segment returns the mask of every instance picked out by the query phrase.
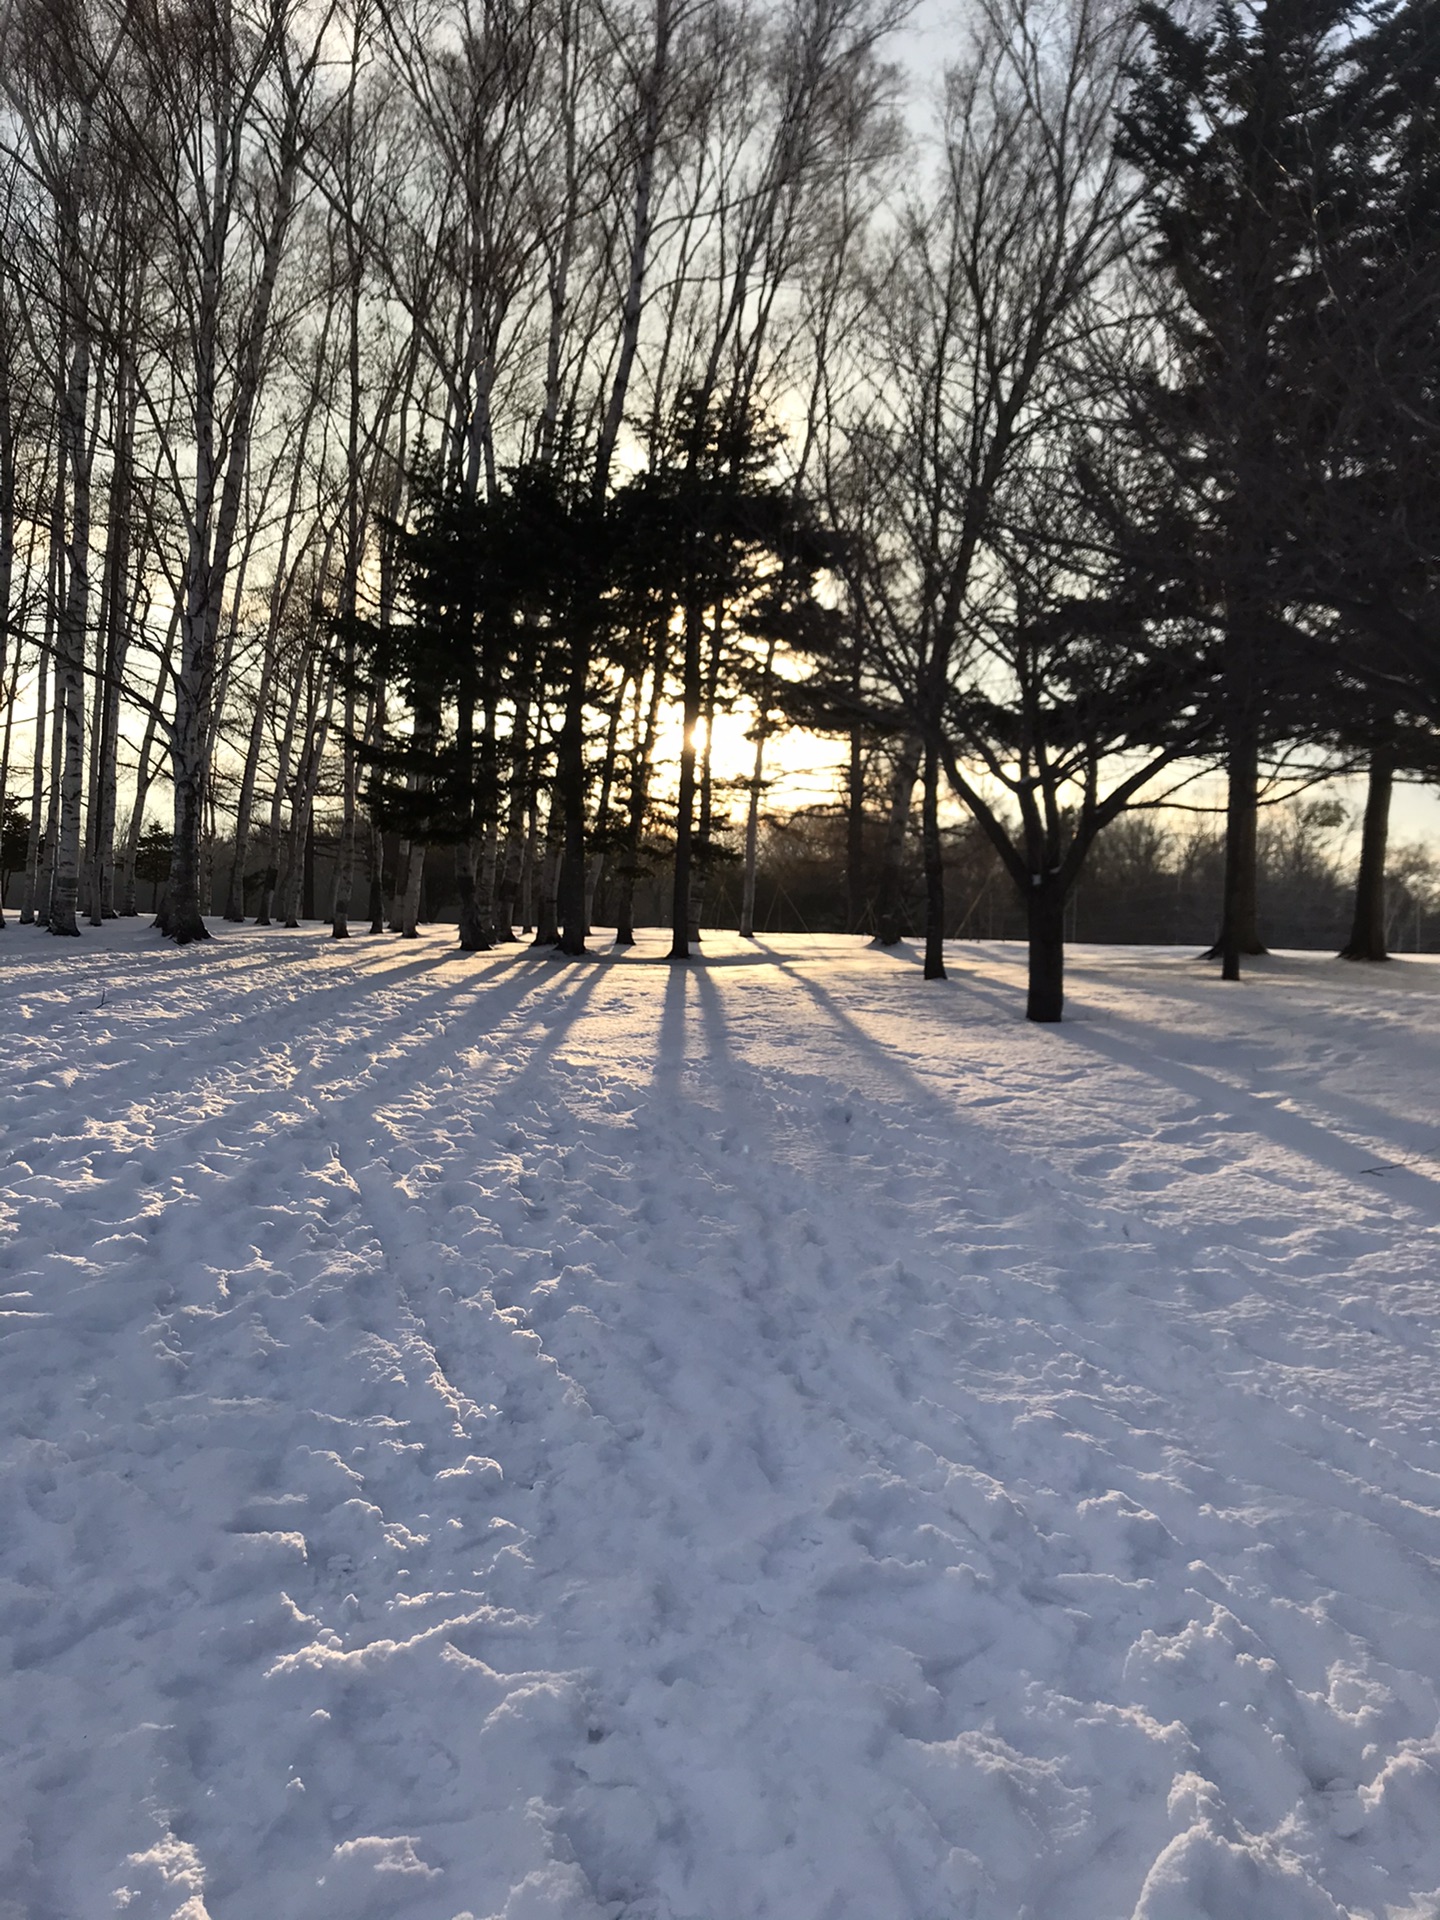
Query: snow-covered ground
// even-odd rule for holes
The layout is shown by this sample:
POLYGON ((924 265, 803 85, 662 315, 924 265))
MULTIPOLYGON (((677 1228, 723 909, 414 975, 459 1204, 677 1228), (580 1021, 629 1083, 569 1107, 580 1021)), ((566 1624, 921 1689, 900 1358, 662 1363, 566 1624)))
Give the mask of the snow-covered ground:
POLYGON ((1018 949, 959 945, 948 984, 851 940, 711 938, 704 963, 669 970, 657 939, 622 961, 457 955, 444 931, 410 942, 228 928, 208 950, 173 951, 134 923, 68 944, 14 926, 1 936, 0 1361, 0 1920, 960 1920, 1433 1920, 1440 1911, 1440 1158, 1440 965, 1276 957, 1232 989, 1187 953, 1079 949, 1065 1027, 1027 1026, 1018 949))

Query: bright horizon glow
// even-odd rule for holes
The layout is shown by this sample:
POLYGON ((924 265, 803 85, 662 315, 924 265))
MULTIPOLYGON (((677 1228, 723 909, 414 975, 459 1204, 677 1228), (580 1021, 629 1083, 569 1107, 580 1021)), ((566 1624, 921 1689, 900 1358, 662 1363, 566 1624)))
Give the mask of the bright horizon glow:
MULTIPOLYGON (((795 728, 774 731, 765 742, 761 815, 792 812, 838 800, 843 790, 842 776, 849 749, 844 739, 795 728)), ((755 711, 750 702, 741 702, 734 711, 716 713, 711 765, 712 776, 719 784, 751 780, 754 771, 755 741, 748 736, 755 723, 755 711)), ((676 701, 663 710, 654 751, 660 792, 672 796, 677 779, 683 731, 683 707, 676 701)), ((736 825, 742 825, 748 792, 737 788, 723 797, 736 825)), ((704 721, 697 729, 697 753, 704 753, 704 721)))

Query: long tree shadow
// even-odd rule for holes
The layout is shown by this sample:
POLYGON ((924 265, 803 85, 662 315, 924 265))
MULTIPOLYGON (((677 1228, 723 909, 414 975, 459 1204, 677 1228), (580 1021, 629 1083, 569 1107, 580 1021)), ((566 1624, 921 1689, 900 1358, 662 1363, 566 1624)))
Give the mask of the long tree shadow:
MULTIPOLYGON (((1363 1182, 1367 1197, 1374 1197, 1376 1179, 1394 1180, 1396 1200, 1402 1194, 1422 1212, 1440 1206, 1440 1174, 1406 1160, 1407 1148, 1393 1147, 1397 1160, 1377 1165, 1374 1152, 1317 1122, 1283 1109, 1286 1090, 1249 1092, 1199 1062, 1174 1055, 1176 1035, 1169 1029, 1113 1009, 1084 1008, 1083 1016, 1045 1029, 1062 1044, 1087 1047, 1196 1101, 1203 1111, 1221 1115, 1276 1140, 1290 1151, 1350 1181, 1363 1182), (1131 1039, 1114 1031, 1116 1025, 1131 1029, 1131 1039), (1156 1039, 1164 1034, 1164 1051, 1157 1049, 1156 1039)), ((1327 1089, 1318 1098, 1362 1135, 1375 1133, 1377 1119, 1393 1127, 1395 1116, 1389 1110, 1354 1094, 1336 1094, 1327 1089)), ((1220 995, 1205 992, 1204 982, 1139 977, 1125 981, 1129 991, 1139 994, 1155 991, 1207 1010, 1215 1008, 1220 995)), ((1019 980, 1013 992, 967 973, 953 976, 955 985, 1001 1009, 1015 1011, 1024 986, 1019 980)), ((1428 1035, 1416 1037, 1424 1053, 1434 1050, 1428 1035)), ((1274 974, 1259 974, 1260 981, 1280 983, 1274 974)), ((918 954, 901 956, 918 965, 918 954)))
MULTIPOLYGON (((506 1094, 522 1090, 539 1077, 551 1071, 554 1057, 587 1010, 590 1001, 607 982, 607 972, 600 967, 568 968, 564 972, 550 975, 555 991, 545 996, 536 1010, 536 1017, 526 1021, 524 1033, 541 1026, 545 1036, 532 1047, 523 1067, 503 1081, 506 1094)), ((515 1029, 506 1029, 504 1040, 508 1046, 517 1037, 515 1029)))
MULTIPOLYGON (((1102 983, 1138 996, 1162 996, 1212 1015, 1225 1005, 1224 995, 1235 990, 1216 981, 1212 992, 1205 981, 1168 975, 1158 977, 1137 971, 1117 981, 1113 974, 1101 975, 1102 983)), ((1148 1036, 1164 1034, 1173 1045, 1176 1028, 1159 1017, 1152 1023, 1123 1013, 1109 1003, 1099 1007, 1086 1001, 1084 971, 1077 968, 1078 978, 1067 991, 1067 1012, 1064 1021, 1038 1030, 1073 1035, 1075 1030, 1124 1025, 1148 1036)), ((956 969, 943 981, 925 983, 927 999, 933 990, 938 1002, 947 987, 961 990, 1007 1014, 1022 1018, 1026 982, 1018 976, 1013 988, 1003 981, 980 978, 974 971, 956 969)), ((1440 1039, 1422 1032, 1406 1038, 1409 1055, 1440 1053, 1440 1039)), ((1359 1114, 1371 1105, 1356 1094, 1333 1097, 1327 1093, 1325 1099, 1359 1114)), ((1323 1003, 1323 1012, 1342 1018, 1361 1017, 1364 1009, 1323 1003)), ((889 949, 903 965, 919 968, 920 956, 910 948, 889 949)), ((1259 983, 1279 986, 1282 980, 1272 975, 1258 975, 1259 983)), ((1343 1044, 1356 1044, 1364 1036, 1347 1036, 1343 1044)), ((1018 975, 1024 963, 1022 953, 1014 962, 1018 975)), ((1383 1118, 1389 1110, 1377 1105, 1373 1110, 1383 1118)), ((1255 1044, 1270 1044, 1264 1036, 1257 1036, 1255 1044)), ((996 956, 997 964, 1009 956, 996 956)))
MULTIPOLYGON (((937 1094, 933 1086, 892 1049, 874 1038, 836 999, 834 995, 791 959, 775 956, 776 967, 801 988, 867 1061, 879 1067, 884 1075, 895 1083, 898 1093, 908 1102, 919 1102, 938 1116, 943 1114, 952 1125, 963 1117, 937 1094)), ((929 983, 937 986, 970 987, 969 981, 929 983)))
MULTIPOLYGON (((225 1013, 245 1019, 253 1008, 264 1012, 269 1040, 282 1038, 287 1025, 310 1025, 337 1004, 350 1008, 376 990, 392 990, 462 959, 455 949, 394 952, 398 965, 357 965, 361 955, 307 945, 302 950, 257 952, 252 944, 246 953, 228 954, 206 965, 204 981, 225 1013), (320 953, 332 963, 317 980, 314 973, 320 953), (345 969, 337 980, 331 970, 345 969)), ((125 1006, 118 996, 144 988, 163 991, 164 975, 157 977, 151 954, 146 964, 118 978, 111 969, 96 981, 118 997, 110 1006, 144 1022, 151 1014, 125 1006)), ((157 996, 154 1012, 168 1026, 169 1017, 157 996)))
MULTIPOLYGON (((305 1150, 300 1141, 332 1138, 343 1164, 362 1171, 394 1142, 381 1117, 396 1094, 417 1093, 423 1104, 431 1073, 440 1062, 482 1072, 464 1059, 474 1046, 455 1033, 455 1023, 465 1018, 465 1002, 484 992, 484 984, 461 977, 447 989, 457 998, 455 1019, 393 1058, 374 1063, 365 1081, 339 1099, 327 1099, 323 1089, 308 1089, 312 1097, 297 1103, 292 1096, 281 1120, 273 1091, 229 1104, 175 1130, 154 1144, 158 1171, 184 1182, 177 1192, 171 1180, 160 1210, 202 1206, 215 1181, 254 1180, 258 1170, 271 1169, 260 1176, 279 1191, 305 1150), (210 1158, 201 1187, 192 1178, 197 1163, 210 1158)), ((526 1050, 523 1066, 502 1077, 509 1095, 549 1072, 551 1058, 604 977, 595 969, 579 975, 568 972, 509 976, 508 1023, 491 1028, 490 1060, 525 1048, 528 1037, 539 1031, 540 1041, 526 1050)), ((99 1186, 112 1188, 127 1219, 129 1202, 140 1202, 145 1173, 136 1181, 135 1159, 148 1150, 135 1146, 120 1180, 102 1178, 99 1186)), ((95 1209, 75 1218, 65 1242, 89 1248, 95 1237, 95 1209)), ((103 1280, 89 1259, 76 1274, 75 1286, 84 1292, 103 1280)), ((94 1149, 89 1137, 64 1142, 81 1155, 94 1149)), ((129 1258, 127 1239, 115 1243, 123 1267, 129 1258)))
MULTIPOLYGON (((1033 1178, 1033 1160, 1004 1143, 982 1120, 964 1112, 891 1047, 876 1039, 834 995, 806 971, 804 964, 784 955, 771 955, 775 968, 804 992, 843 1038, 847 1048, 875 1072, 877 1083, 891 1087, 895 1102, 927 1128, 926 1151, 939 1147, 950 1160, 960 1162, 965 1134, 981 1143, 997 1177, 1025 1191, 1033 1178)), ((747 1123, 754 1125, 754 1115, 767 1109, 764 1096, 772 1079, 766 1070, 736 1058, 737 1071, 749 1075, 756 1092, 745 1104, 747 1123)), ((1087 1196, 1075 1195, 1077 1216, 1088 1211, 1091 1203, 1087 1196)), ((713 1018, 717 1029, 724 1025, 723 1008, 716 1003, 713 1018)))
MULTIPOLYGON (((1391 1108, 1356 1091, 1337 1091, 1306 1076, 1312 1071, 1305 1063, 1292 1066, 1283 1059, 1264 1062, 1264 1071, 1274 1084, 1258 1090, 1257 1098, 1275 1100, 1291 1096, 1334 1109, 1338 1117, 1350 1119, 1358 1133, 1402 1123, 1434 1133, 1429 1118, 1407 1122, 1391 1108)), ((1204 1060, 1187 1053, 1183 1029, 1157 1019, 1151 1022, 1107 1005, 1083 1024, 1089 1029, 1120 1030, 1115 1037, 1138 1049, 1147 1044, 1153 1052, 1154 1035, 1163 1034, 1165 1051, 1157 1055, 1177 1066, 1214 1078, 1219 1085, 1234 1086, 1234 1081, 1209 1068, 1204 1060)), ((1406 1063, 1418 1077, 1430 1069, 1420 1063, 1440 1050, 1440 1043, 1434 1036, 1406 1032, 1406 1063)), ((1280 1044, 1268 1032, 1242 1036, 1242 1041, 1267 1050, 1280 1044)), ((1318 1063, 1322 1072, 1347 1069, 1357 1055, 1353 1051, 1347 1059, 1318 1063)), ((1346 1034, 1337 1038, 1337 1044, 1356 1050, 1363 1048, 1363 1035, 1346 1034)), ((1214 1050, 1214 1035, 1201 1034, 1195 1045, 1214 1050)), ((1323 1030, 1313 1029, 1316 1038, 1325 1038, 1323 1030)), ((1261 1067, 1256 1061, 1253 1070, 1257 1077, 1261 1067)))
POLYGON ((739 1084, 742 1078, 752 1087, 759 1076, 735 1052, 719 991, 714 981, 702 971, 694 975, 705 1040, 705 1063, 711 1072, 727 1118, 734 1124, 749 1128, 768 1122, 763 1107, 750 1091, 740 1092, 739 1084))
POLYGON ((1371 1202, 1379 1196, 1375 1178, 1382 1175, 1392 1183, 1385 1190, 1397 1206, 1411 1207, 1440 1223, 1440 1179, 1429 1169, 1403 1164, 1377 1165, 1372 1151, 1312 1120, 1284 1108, 1281 1094, 1250 1093, 1208 1071, 1094 1025, 1053 1028, 1058 1043, 1087 1051, 1162 1084, 1197 1103, 1203 1112, 1233 1121, 1332 1174, 1360 1186, 1371 1202))
MULTIPOLYGON (((335 1126, 350 1126, 359 1111, 374 1113, 386 1100, 398 1080, 408 1088, 423 1084, 428 1073, 441 1059, 452 1065, 470 1047, 493 1053, 521 1044, 532 1029, 544 1028, 548 1039, 538 1059, 531 1057, 530 1078, 553 1051, 602 976, 590 970, 583 974, 507 970, 499 979, 460 975, 437 985, 406 1012, 429 1028, 440 1002, 454 1002, 453 1014, 438 1033, 394 1035, 394 1010, 382 1014, 367 1032, 351 1036, 343 1045, 360 1048, 379 1034, 401 1043, 398 1053, 382 1059, 372 1056, 359 1082, 336 1100, 323 1088, 315 1089, 315 1104, 300 1108, 288 1124, 276 1122, 277 1088, 264 1089, 202 1114, 165 1137, 164 1155, 171 1158, 181 1142, 187 1156, 217 1149, 242 1155, 261 1133, 263 1140, 286 1137, 294 1128, 321 1118, 335 1126), (501 1000, 484 1027, 471 1032, 456 1032, 470 1004, 493 995, 501 1000), (556 1004, 567 1009, 562 1020, 553 1019, 556 1004)), ((224 1087, 202 1079, 193 1091, 196 1101, 225 1099, 224 1087)), ((135 1088, 126 1088, 127 1105, 135 1105, 135 1088)))
MULTIPOLYGON (((1284 1110, 1273 1100, 1237 1089, 1211 1075, 1088 1024, 1048 1026, 1044 1031, 1062 1046, 1089 1051, 1162 1084, 1199 1105, 1203 1111, 1228 1118, 1283 1146, 1287 1151, 1356 1185, 1371 1204, 1385 1192, 1397 1204, 1440 1219, 1440 1181, 1426 1169, 1399 1167, 1378 1169, 1371 1153, 1320 1125, 1284 1110), (1376 1176, 1382 1173, 1397 1184, 1392 1189, 1380 1189, 1376 1176)), ((871 1058, 883 1063, 893 1077, 912 1088, 915 1095, 943 1107, 926 1083, 863 1030, 825 988, 790 963, 781 966, 871 1058)), ((953 984, 1000 1005, 1009 1004, 966 978, 953 984)))
POLYGON ((657 1038, 653 1082, 657 1089, 671 1097, 679 1092, 687 1062, 687 1015, 691 981, 700 979, 699 973, 687 966, 680 965, 672 968, 665 980, 657 1038))
MULTIPOLYGON (((1027 980, 1022 975, 1012 986, 1005 982, 983 979, 969 966, 957 967, 957 956, 946 955, 947 971, 945 979, 923 982, 923 990, 927 998, 943 996, 947 989, 952 993, 962 991, 1010 1016, 1023 1019, 1027 980)), ((918 972, 923 967, 923 955, 907 942, 882 950, 899 963, 918 972)))
POLYGON ((763 951, 750 951, 723 953, 705 950, 700 947, 683 960, 673 960, 669 953, 638 953, 631 949, 611 949, 595 956, 610 965, 630 967, 669 967, 679 974, 688 969, 697 972, 720 968, 771 966, 777 964, 773 955, 763 951))

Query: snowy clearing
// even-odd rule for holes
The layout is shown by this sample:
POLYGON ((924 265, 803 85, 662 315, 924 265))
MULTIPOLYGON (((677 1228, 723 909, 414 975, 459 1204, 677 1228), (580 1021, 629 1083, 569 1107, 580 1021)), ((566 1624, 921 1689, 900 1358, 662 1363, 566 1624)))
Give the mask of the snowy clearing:
POLYGON ((133 922, 71 944, 12 927, 0 943, 8 1054, 0 1102, 0 1403, 3 1407, 0 1918, 13 1920, 927 1920, 1433 1920, 1440 1911, 1440 1372, 1438 1368, 1440 964, 1405 960, 1379 970, 1282 955, 1234 989, 1178 951, 1078 949, 1065 1027, 1026 1026, 1020 949, 957 945, 948 984, 847 939, 709 937, 704 964, 667 969, 658 937, 624 961, 458 954, 446 929, 409 942, 229 928, 208 950, 173 951, 133 922))

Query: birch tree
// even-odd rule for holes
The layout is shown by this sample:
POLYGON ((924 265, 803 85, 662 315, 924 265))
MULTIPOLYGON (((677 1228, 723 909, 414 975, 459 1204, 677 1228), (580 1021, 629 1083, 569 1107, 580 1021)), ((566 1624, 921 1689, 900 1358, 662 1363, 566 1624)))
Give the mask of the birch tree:
POLYGON ((141 186, 178 295, 173 329, 141 380, 151 422, 162 439, 173 503, 185 536, 179 583, 180 633, 169 744, 175 810, 173 868, 156 925, 182 943, 208 937, 200 900, 201 843, 222 623, 286 249, 292 237, 303 168, 322 110, 316 82, 334 5, 310 8, 295 0, 189 0, 163 10, 149 0, 133 25, 139 73, 132 138, 148 159, 141 186), (183 399, 182 436, 158 402, 168 375, 183 399))

